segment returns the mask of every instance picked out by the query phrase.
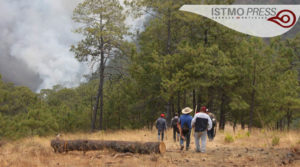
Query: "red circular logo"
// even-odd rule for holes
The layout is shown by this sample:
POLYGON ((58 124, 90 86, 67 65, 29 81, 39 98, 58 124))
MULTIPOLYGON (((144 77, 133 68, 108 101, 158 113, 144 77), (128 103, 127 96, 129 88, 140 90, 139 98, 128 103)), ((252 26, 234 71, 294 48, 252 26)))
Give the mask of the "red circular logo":
POLYGON ((295 13, 290 10, 286 10, 288 9, 284 10, 283 10, 277 13, 278 14, 274 17, 269 18, 268 21, 274 22, 275 23, 284 28, 289 28, 295 25, 297 17, 296 19, 296 17, 295 13))

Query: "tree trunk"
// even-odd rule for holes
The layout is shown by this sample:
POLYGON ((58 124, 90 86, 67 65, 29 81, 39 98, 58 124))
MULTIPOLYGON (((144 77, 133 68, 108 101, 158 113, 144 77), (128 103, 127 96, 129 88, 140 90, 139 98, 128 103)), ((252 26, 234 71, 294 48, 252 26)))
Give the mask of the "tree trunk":
POLYGON ((280 121, 280 131, 283 131, 283 117, 280 121))
POLYGON ((193 108, 194 112, 196 108, 196 92, 194 88, 193 90, 193 108))
POLYGON ((100 111, 99 126, 99 130, 102 130, 103 128, 103 94, 104 78, 104 71, 105 67, 104 60, 104 54, 105 53, 101 52, 100 73, 100 81, 99 86, 100 92, 99 90, 100 94, 99 93, 100 97, 100 111))
POLYGON ((241 118, 240 122, 241 120, 241 127, 244 131, 245 127, 245 123, 244 112, 242 112, 241 116, 240 120, 241 118))
POLYGON ((169 126, 171 122, 173 110, 175 109, 173 109, 174 107, 173 102, 173 98, 172 96, 168 102, 167 109, 167 114, 166 119, 168 127, 169 126))
POLYGON ((121 152, 123 153, 127 152, 144 154, 157 153, 162 153, 162 154, 166 152, 166 147, 164 143, 162 142, 149 142, 143 143, 139 142, 119 141, 112 141, 90 140, 57 140, 57 139, 51 141, 51 146, 54 150, 54 152, 58 152, 61 153, 71 151, 85 151, 83 152, 95 150, 111 149, 117 152, 121 152))
MULTIPOLYGON (((184 90, 183 101, 183 108, 186 107, 186 90, 184 90)), ((178 114, 180 114, 179 112, 178 114)), ((181 112, 181 111, 180 110, 180 112, 181 112)))
POLYGON ((93 104, 93 99, 94 99, 92 95, 91 98, 91 118, 92 126, 91 124, 91 129, 92 131, 94 126, 95 128, 95 122, 93 122, 94 116, 93 115, 94 111, 94 107, 95 107, 93 104))
POLYGON ((181 111, 180 102, 180 91, 178 91, 177 98, 177 112, 179 115, 181 111))
POLYGON ((288 132, 290 129, 290 125, 292 121, 292 111, 289 110, 291 109, 288 109, 287 114, 287 128, 288 132))
POLYGON ((213 97, 214 99, 213 93, 213 89, 211 86, 209 89, 209 93, 208 91, 209 95, 209 99, 208 106, 209 112, 214 113, 213 106, 214 101, 213 97))
POLYGON ((205 30, 204 35, 204 42, 207 47, 208 44, 208 30, 205 30))
POLYGON ((236 117, 234 120, 233 128, 234 134, 236 130, 237 121, 236 117))
POLYGON ((220 115, 220 119, 219 128, 220 130, 224 130, 225 128, 225 124, 226 120, 225 116, 226 118, 225 113, 225 95, 224 92, 221 98, 221 102, 220 115))
POLYGON ((251 101, 250 111, 249 116, 249 120, 248 129, 250 132, 253 124, 253 119, 255 107, 254 104, 255 106, 255 95, 256 91, 255 93, 256 77, 256 63, 255 61, 253 75, 252 86, 251 101))
MULTIPOLYGON (((168 11, 167 18, 168 16, 167 25, 167 35, 166 54, 170 55, 171 53, 171 11, 169 7, 167 10, 168 11)), ((171 104, 173 103, 173 99, 172 98, 168 101, 167 114, 167 123, 169 126, 169 122, 171 121, 171 112, 172 114, 171 104)), ((171 78, 171 73, 169 77, 171 78)))
MULTIPOLYGON (((101 77, 101 73, 100 75, 100 79, 98 88, 98 92, 97 93, 95 105, 93 109, 92 125, 92 130, 94 130, 97 128, 95 127, 97 114, 99 104, 99 100, 101 96, 102 92, 101 88, 102 90, 101 77)), ((99 68, 100 74, 101 72, 101 64, 99 68)), ((101 117, 100 119, 102 119, 101 117)), ((100 114, 101 116, 101 113, 100 114)))
POLYGON ((167 54, 171 54, 171 11, 169 7, 168 10, 168 15, 167 30, 167 54))
MULTIPOLYGON (((104 77, 104 73, 105 65, 104 60, 105 62, 104 53, 104 41, 102 35, 100 38, 100 48, 99 48, 101 52, 100 54, 100 58, 99 75, 100 79, 99 80, 99 84, 98 91, 96 99, 96 103, 94 109, 92 125, 92 130, 95 130, 95 125, 97 112, 99 103, 99 98, 100 100, 100 110, 99 125, 99 129, 102 130, 103 126, 103 93, 104 77)), ((100 22, 102 28, 102 15, 100 15, 100 22)))
MULTIPOLYGON (((200 111, 201 107, 201 101, 202 101, 201 97, 201 93, 200 88, 197 95, 197 110, 200 111)), ((197 112, 197 111, 196 110, 196 112, 197 112)))
MULTIPOLYGON (((118 129, 121 129, 121 114, 119 114, 118 117, 118 129)), ((119 111, 121 111, 120 109, 119 111)))
MULTIPOLYGON (((175 112, 175 103, 174 105, 175 102, 174 101, 176 100, 172 99, 171 108, 172 117, 171 118, 174 116, 175 112)), ((170 121, 171 121, 171 120, 170 119, 170 121)))

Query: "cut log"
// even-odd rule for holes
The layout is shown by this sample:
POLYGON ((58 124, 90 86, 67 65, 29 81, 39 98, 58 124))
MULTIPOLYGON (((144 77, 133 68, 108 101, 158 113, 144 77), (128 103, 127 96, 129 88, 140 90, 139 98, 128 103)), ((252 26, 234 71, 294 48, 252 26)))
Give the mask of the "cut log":
POLYGON ((160 153, 162 154, 166 152, 166 147, 164 143, 162 142, 148 142, 144 143, 140 142, 118 141, 113 141, 91 140, 57 140, 57 139, 51 141, 51 145, 54 150, 54 152, 59 152, 59 153, 71 151, 85 151, 83 152, 95 150, 111 149, 115 151, 125 153, 127 152, 145 154, 156 153, 160 153))

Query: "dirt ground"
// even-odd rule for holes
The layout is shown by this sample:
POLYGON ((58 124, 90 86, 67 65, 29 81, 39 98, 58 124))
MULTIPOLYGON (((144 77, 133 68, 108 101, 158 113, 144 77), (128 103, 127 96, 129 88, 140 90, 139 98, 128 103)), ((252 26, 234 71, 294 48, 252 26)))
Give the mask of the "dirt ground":
MULTIPOLYGON (((0 142, 0 167, 41 167, 45 166, 58 167, 80 167, 125 166, 135 167, 138 166, 164 167, 168 166, 173 167, 177 166, 184 167, 208 167, 247 166, 251 167, 258 166, 287 166, 300 167, 300 133, 294 132, 284 133, 260 130, 256 130, 248 136, 247 131, 239 130, 235 133, 229 128, 222 132, 218 131, 215 140, 207 143, 207 153, 196 153, 195 148, 194 139, 191 135, 191 145, 189 151, 179 151, 179 142, 174 142, 172 138, 172 130, 167 131, 167 138, 165 138, 165 143, 168 151, 162 155, 155 154, 147 155, 124 153, 117 153, 111 150, 91 151, 84 154, 81 152, 71 152, 60 154, 54 153, 50 145, 50 141, 54 136, 45 138, 35 137, 29 138, 14 142, 0 142), (280 138, 279 144, 272 147, 272 139, 275 135, 280 138), (226 136, 232 136, 234 141, 229 143, 224 140, 226 136)), ((134 131, 100 132, 89 134, 70 134, 62 135, 62 139, 82 139, 105 140, 143 141, 157 141, 157 131, 139 130, 134 131)))

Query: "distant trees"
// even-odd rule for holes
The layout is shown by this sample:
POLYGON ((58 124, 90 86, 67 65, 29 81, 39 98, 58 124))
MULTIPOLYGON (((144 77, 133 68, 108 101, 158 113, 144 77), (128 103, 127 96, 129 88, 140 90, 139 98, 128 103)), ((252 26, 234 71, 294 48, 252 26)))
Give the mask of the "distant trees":
MULTIPOLYGON (((280 99, 288 98, 291 94, 294 100, 293 107, 295 112, 299 106, 296 101, 299 101, 299 87, 297 75, 299 66, 295 64, 299 59, 299 50, 295 41, 300 39, 287 40, 275 38, 268 44, 260 39, 246 36, 223 27, 208 19, 191 14, 178 11, 182 4, 200 3, 192 1, 152 1, 144 0, 140 1, 128 0, 127 2, 135 11, 144 12, 152 18, 147 22, 145 29, 138 37, 138 53, 131 60, 130 74, 134 82, 138 83, 136 88, 141 89, 144 93, 139 99, 152 99, 156 97, 161 104, 157 106, 157 112, 164 112, 167 107, 167 118, 171 118, 177 108, 179 113, 182 105, 198 106, 205 105, 218 115, 219 129, 224 129, 227 121, 241 124, 244 129, 247 123, 249 128, 267 126, 274 127, 279 118, 273 117, 277 115, 287 121, 287 117, 280 114, 291 113, 282 111, 291 105, 284 104, 280 99), (290 85, 293 89, 282 86, 286 84, 290 85), (289 78, 280 80, 281 76, 289 78), (283 97, 279 92, 285 92, 283 97)), ((218 3, 232 3, 232 1, 218 1, 218 3)), ((143 110, 148 112, 148 107, 144 106, 143 110)))

